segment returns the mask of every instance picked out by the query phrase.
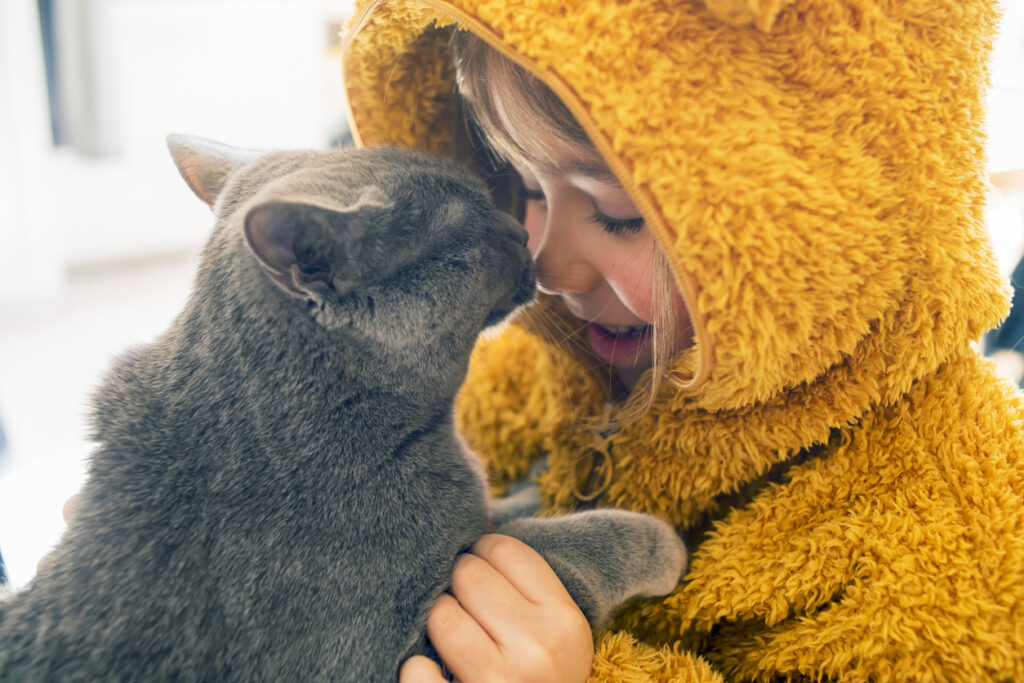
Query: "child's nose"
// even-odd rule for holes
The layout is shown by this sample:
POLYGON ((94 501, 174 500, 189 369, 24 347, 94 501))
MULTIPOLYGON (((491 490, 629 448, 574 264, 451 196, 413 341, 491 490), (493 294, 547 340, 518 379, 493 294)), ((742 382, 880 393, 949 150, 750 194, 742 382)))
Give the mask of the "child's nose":
POLYGON ((553 263, 551 259, 541 259, 534 257, 537 269, 537 283, 539 288, 546 293, 557 294, 582 294, 592 290, 597 282, 597 278, 593 276, 593 271, 580 262, 561 264, 553 263))
POLYGON ((570 229, 565 226, 551 225, 550 217, 544 233, 544 237, 536 247, 533 253, 536 269, 538 286, 544 291, 551 293, 582 294, 592 290, 599 284, 601 274, 574 239, 570 229))

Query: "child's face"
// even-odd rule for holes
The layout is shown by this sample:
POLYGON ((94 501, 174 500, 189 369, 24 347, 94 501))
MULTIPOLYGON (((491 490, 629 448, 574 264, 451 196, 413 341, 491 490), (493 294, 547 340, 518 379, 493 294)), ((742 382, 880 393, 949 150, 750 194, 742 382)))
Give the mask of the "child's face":
MULTIPOLYGON (((653 362, 652 326, 654 315, 651 292, 657 246, 632 200, 597 154, 556 140, 546 140, 544 160, 518 159, 513 162, 527 190, 525 227, 530 236, 528 246, 535 259, 540 290, 559 296, 572 314, 587 323, 586 337, 594 353, 615 367, 617 377, 630 388, 653 362)), ((678 331, 684 344, 690 341, 689 319, 682 313, 678 331)), ((678 292, 675 310, 686 311, 678 292)))

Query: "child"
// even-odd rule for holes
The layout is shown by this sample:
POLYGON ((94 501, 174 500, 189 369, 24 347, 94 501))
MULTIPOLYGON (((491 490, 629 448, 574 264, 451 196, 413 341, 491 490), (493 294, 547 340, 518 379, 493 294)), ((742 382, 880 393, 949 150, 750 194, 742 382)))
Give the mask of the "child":
MULTIPOLYGON (((521 216, 529 232, 542 293, 540 302, 500 334, 480 341, 457 408, 458 426, 486 463, 496 494, 543 462, 539 481, 544 515, 597 506, 635 509, 670 519, 687 541, 692 562, 672 595, 625 605, 607 630, 590 634, 555 576, 531 550, 498 535, 487 536, 456 567, 451 592, 432 611, 427 632, 458 680, 577 680, 1024 680, 1024 403, 969 345, 1006 314, 1007 302, 981 218, 984 199, 982 97, 996 10, 988 0, 680 0, 676 2, 379 0, 362 5, 348 38, 345 69, 353 126, 361 144, 395 144, 458 157, 481 168, 500 202, 521 216), (480 132, 499 161, 495 168, 481 163, 480 132)), ((441 680, 439 668, 417 657, 403 667, 401 681, 441 680)))

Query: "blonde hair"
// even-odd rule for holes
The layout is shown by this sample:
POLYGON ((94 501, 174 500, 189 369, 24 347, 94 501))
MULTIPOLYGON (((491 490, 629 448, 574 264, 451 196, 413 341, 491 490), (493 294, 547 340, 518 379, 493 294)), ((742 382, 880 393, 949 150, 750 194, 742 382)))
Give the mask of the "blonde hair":
MULTIPOLYGON (((457 88, 492 152, 501 160, 526 159, 549 160, 551 150, 544 145, 548 139, 567 144, 596 159, 602 158, 584 130, 566 106, 544 83, 467 30, 455 30, 450 45, 455 63, 457 88), (511 135, 502 120, 528 121, 537 134, 528 140, 520 140, 511 135)), ((679 340, 676 331, 678 315, 675 304, 676 282, 664 252, 658 248, 652 265, 653 361, 646 391, 633 391, 626 403, 617 413, 618 423, 630 423, 642 417, 650 408, 666 380, 678 383, 670 374, 671 359, 676 353, 679 340)), ((557 337, 565 338, 563 329, 557 337)))

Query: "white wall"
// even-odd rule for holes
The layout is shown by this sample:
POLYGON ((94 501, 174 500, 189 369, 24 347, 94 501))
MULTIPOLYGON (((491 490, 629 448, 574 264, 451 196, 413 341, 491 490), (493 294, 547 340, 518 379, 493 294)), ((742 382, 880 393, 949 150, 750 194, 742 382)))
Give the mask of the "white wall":
POLYGON ((3 0, 0 4, 0 305, 29 298, 53 296, 60 289, 63 279, 62 261, 50 193, 46 191, 50 156, 48 113, 35 0, 3 0))
POLYGON ((57 0, 58 31, 69 49, 62 60, 64 67, 89 73, 93 89, 84 92, 80 80, 65 80, 64 101, 79 105, 68 127, 86 141, 77 149, 50 149, 47 106, 35 3, 30 0, 3 0, 0 9, 0 223, 0 303, 44 298, 59 290, 65 268, 198 248, 209 229, 209 211, 188 192, 168 158, 163 139, 171 132, 198 134, 246 147, 322 147, 344 124, 340 68, 329 50, 329 26, 339 24, 350 3, 342 0, 329 9, 322 0, 57 0), (114 150, 114 155, 89 157, 88 153, 114 150))
POLYGON ((60 220, 68 264, 127 258, 149 252, 189 247, 201 243, 209 224, 206 208, 191 199, 166 154, 164 139, 170 131, 197 134, 248 147, 325 147, 332 123, 327 107, 327 89, 321 81, 321 66, 326 57, 326 34, 318 5, 307 0, 108 0, 112 93, 120 126, 117 143, 125 155, 113 160, 62 159, 55 169, 59 182, 75 199, 61 204, 60 220), (84 208, 97 220, 89 233, 76 229, 76 215, 84 208))
POLYGON ((52 148, 35 0, 0 0, 0 418, 8 439, 8 450, 0 453, 0 545, 14 585, 24 585, 63 529, 61 503, 80 487, 92 445, 88 440, 88 398, 113 357, 130 345, 147 342, 164 330, 181 307, 190 285, 196 254, 210 226, 210 213, 182 182, 163 147, 168 132, 197 133, 248 147, 322 147, 344 122, 339 56, 329 48, 331 30, 342 24, 351 3, 341 0, 56 0, 71 11, 63 30, 74 30, 76 21, 88 26, 71 55, 90 54, 87 62, 68 59, 94 83, 93 89, 71 85, 66 93, 82 115, 72 128, 82 148, 52 148), (117 151, 112 156, 89 156, 103 151, 117 151))

